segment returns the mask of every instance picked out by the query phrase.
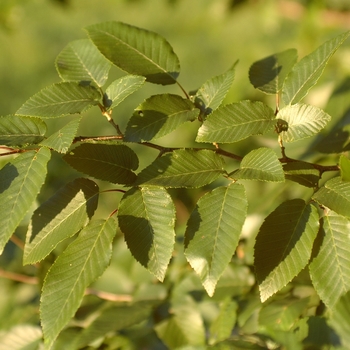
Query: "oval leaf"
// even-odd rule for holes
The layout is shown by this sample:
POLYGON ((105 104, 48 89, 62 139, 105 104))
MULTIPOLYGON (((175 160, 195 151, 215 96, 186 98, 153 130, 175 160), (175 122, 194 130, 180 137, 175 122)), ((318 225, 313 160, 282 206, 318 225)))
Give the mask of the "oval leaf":
POLYGON ((304 186, 314 188, 318 187, 318 182, 320 178, 320 171, 316 169, 312 164, 296 161, 292 161, 294 162, 287 163, 283 165, 283 170, 285 174, 285 178, 292 181, 296 182, 304 186))
POLYGON ((314 240, 317 234, 319 226, 318 217, 318 212, 315 206, 306 203, 300 199, 293 199, 283 203, 265 219, 258 233, 254 249, 254 264, 260 291, 260 296, 262 303, 285 286, 306 266, 309 260, 314 240))
POLYGON ((89 39, 83 39, 81 40, 77 40, 70 43, 62 50, 56 59, 56 68, 61 78, 66 81, 91 82, 98 86, 103 86, 107 79, 111 64, 105 58, 97 49, 89 39))
POLYGON ((118 216, 119 226, 124 235, 127 245, 135 259, 145 267, 161 281, 163 281, 172 254, 175 241, 175 233, 174 229, 175 221, 175 208, 171 198, 164 188, 158 187, 148 187, 134 188, 125 193, 122 199, 118 211, 118 216))
POLYGON ((157 34, 140 28, 119 22, 112 21, 88 26, 86 29, 90 38, 104 56, 117 66, 129 73, 144 76, 149 82, 153 83, 166 85, 175 83, 179 74, 180 66, 178 58, 170 45, 164 38, 157 34))
POLYGON ((153 163, 141 171, 139 174, 135 185, 152 185, 177 188, 182 187, 200 187, 208 184, 212 182, 221 174, 225 172, 224 168, 225 164, 221 157, 213 151, 207 150, 187 150, 176 150, 156 159, 153 163))
POLYGON ((262 102, 242 101, 241 102, 227 105, 220 107, 211 113, 206 119, 203 124, 199 129, 196 141, 199 142, 206 142, 231 143, 239 141, 253 135, 262 134, 271 129, 275 123, 275 116, 273 110, 262 102))
POLYGON ((302 104, 297 104, 293 105, 289 105, 281 109, 278 113, 278 117, 284 121, 288 124, 287 130, 281 132, 282 137, 284 142, 293 142, 305 138, 310 137, 316 134, 323 129, 326 124, 330 121, 331 117, 327 113, 320 109, 316 107, 310 105, 302 104))
POLYGON ((125 133, 125 140, 132 142, 141 142, 159 138, 171 132, 185 122, 193 120, 198 116, 199 112, 191 101, 183 98, 177 95, 169 94, 153 95, 138 106, 128 123, 125 133))
POLYGON ((220 277, 231 260, 237 246, 241 232, 247 213, 247 201, 244 186, 240 184, 235 183, 227 187, 219 187, 201 197, 197 204, 188 221, 185 236, 185 254, 187 259, 192 267, 200 277, 203 285, 209 296, 213 296, 216 285, 220 277))
POLYGON ((101 94, 97 89, 89 85, 82 85, 75 82, 64 82, 62 83, 57 83, 43 89, 28 100, 22 106, 15 114, 20 115, 36 116, 44 118, 51 118, 64 116, 64 115, 80 113, 92 106, 98 104, 101 99, 101 94))
POLYGON ((350 159, 345 156, 346 155, 342 155, 340 156, 339 165, 341 173, 341 177, 342 181, 350 181, 350 159))

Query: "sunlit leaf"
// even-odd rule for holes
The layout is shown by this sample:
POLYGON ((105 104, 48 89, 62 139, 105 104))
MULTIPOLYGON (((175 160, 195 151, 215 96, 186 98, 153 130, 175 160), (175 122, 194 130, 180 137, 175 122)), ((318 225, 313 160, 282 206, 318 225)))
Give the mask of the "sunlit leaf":
POLYGON ((166 85, 175 83, 179 74, 180 66, 178 58, 169 43, 162 37, 158 34, 133 26, 119 22, 110 21, 89 26, 86 29, 90 38, 105 57, 117 66, 129 73, 144 76, 149 82, 166 85))
POLYGON ((283 141, 288 142, 293 142, 305 138, 310 137, 316 134, 323 129, 326 124, 330 121, 331 117, 326 113, 322 110, 316 107, 310 105, 302 104, 297 104, 293 105, 289 105, 281 109, 278 113, 278 118, 284 120, 288 125, 287 131, 281 131, 283 141))
POLYGON ((218 108, 209 115, 199 129, 196 140, 198 142, 208 142, 231 143, 239 141, 253 135, 262 134, 271 129, 275 123, 275 116, 273 110, 262 102, 256 101, 240 101, 242 102, 226 105, 218 108))
POLYGON ((286 77, 296 62, 297 60, 297 51, 294 49, 289 49, 272 55, 271 55, 253 63, 249 70, 249 78, 252 85, 256 88, 268 94, 277 94, 281 90, 286 77))
POLYGON ((254 251, 255 258, 254 264, 259 286, 261 302, 266 300, 282 288, 289 282, 305 267, 309 260, 314 240, 317 234, 319 225, 318 219, 318 212, 315 206, 306 203, 301 199, 295 199, 284 202, 279 206, 266 218, 261 227, 257 236, 254 251))
POLYGON ((159 138, 169 133, 185 122, 193 120, 198 116, 199 112, 191 101, 174 94, 162 94, 160 95, 153 95, 136 108, 134 113, 128 123, 125 133, 125 140, 133 142, 141 142, 159 138))
POLYGON ((43 329, 45 344, 52 344, 59 333, 74 315, 81 303, 86 288, 104 272, 108 265, 112 254, 112 240, 117 230, 117 226, 113 216, 107 220, 99 220, 90 222, 81 232, 77 238, 65 250, 56 260, 50 269, 45 279, 42 290, 40 310, 41 322, 43 329))
POLYGON ((232 177, 236 179, 244 179, 265 181, 280 182, 284 182, 284 175, 282 166, 278 159, 277 155, 272 149, 266 148, 260 148, 252 151, 247 154, 242 160, 240 164, 239 170, 233 173, 232 177))
POLYGON ((25 324, 21 324, 13 327, 6 331, 5 333, 0 335, 0 349, 7 350, 5 349, 12 350, 30 350, 39 349, 41 345, 39 345, 42 341, 42 332, 40 327, 32 325, 25 324))
POLYGON ((285 174, 285 178, 292 181, 296 182, 304 186, 314 188, 318 185, 318 182, 320 178, 320 174, 319 170, 315 169, 315 167, 308 163, 296 161, 294 162, 290 162, 283 165, 283 170, 285 174))
POLYGON ((247 214, 247 200, 244 186, 240 184, 235 183, 227 187, 219 187, 201 197, 197 204, 188 221, 185 236, 185 254, 187 259, 192 267, 200 277, 202 283, 209 296, 213 296, 217 282, 234 255, 245 219, 247 214))
POLYGON ((47 129, 46 125, 41 119, 37 118, 21 116, 11 115, 0 117, 0 144, 10 146, 19 146, 27 144, 36 144, 43 140, 45 134, 47 129))
POLYGON ((56 68, 61 78, 66 81, 88 82, 90 81, 99 86, 103 86, 107 79, 111 64, 97 49, 89 39, 82 39, 80 40, 72 41, 62 50, 56 59, 56 68))
POLYGON ((56 246, 59 243, 65 239, 72 236, 83 227, 92 216, 97 206, 98 194, 98 186, 91 180, 81 178, 75 180, 59 190, 50 198, 35 210, 28 229, 23 259, 24 264, 36 263, 46 257, 56 246))
POLYGON ((301 59, 293 68, 286 78, 282 93, 282 97, 285 104, 292 104, 297 103, 305 97, 310 89, 316 84, 329 60, 339 47, 347 38, 350 34, 350 30, 326 42, 315 50, 315 51, 301 59))
POLYGON ((50 150, 42 148, 37 151, 29 151, 21 154, 13 160, 5 165, 0 171, 0 211, 2 218, 0 228, 0 253, 2 253, 4 247, 27 212, 31 207, 34 202, 45 179, 47 171, 47 164, 51 156, 50 150))
POLYGON ((341 177, 342 181, 350 181, 350 160, 344 155, 342 155, 340 156, 339 165, 341 173, 341 177))
POLYGON ((325 206, 339 214, 350 218, 350 181, 342 181, 340 177, 336 177, 326 182, 324 186, 319 189, 313 196, 313 199, 322 205, 325 206))
POLYGON ((138 158, 135 152, 125 145, 88 144, 82 144, 75 148, 62 158, 75 169, 81 172, 94 177, 94 178, 115 183, 129 185, 135 181, 136 177, 135 173, 132 171, 138 169, 138 158))
POLYGON ((328 307, 332 308, 343 293, 344 294, 350 290, 350 222, 348 219, 331 211, 324 216, 322 221, 323 225, 319 235, 321 241, 316 255, 313 259, 309 266, 310 274, 313 284, 318 294, 322 300, 328 307))
POLYGON ((175 238, 175 233, 174 229, 175 221, 175 208, 170 196, 164 188, 158 187, 146 187, 138 188, 134 187, 125 194, 120 203, 118 214, 119 227, 123 233, 129 249, 137 261, 145 267, 161 281, 163 281, 174 248, 175 238))
POLYGON ((77 82, 64 82, 60 83, 54 84, 41 90, 24 103, 16 113, 18 115, 37 116, 43 118, 49 118, 60 117, 66 115, 80 113, 90 107, 98 104, 101 99, 101 93, 94 87, 89 85, 76 83, 77 82))
POLYGON ((141 171, 139 174, 135 185, 153 185, 167 187, 200 187, 212 182, 226 171, 224 169, 225 164, 221 157, 214 152, 209 150, 193 150, 187 149, 185 150, 176 150, 170 153, 167 153, 161 157, 157 158, 153 163, 141 171))

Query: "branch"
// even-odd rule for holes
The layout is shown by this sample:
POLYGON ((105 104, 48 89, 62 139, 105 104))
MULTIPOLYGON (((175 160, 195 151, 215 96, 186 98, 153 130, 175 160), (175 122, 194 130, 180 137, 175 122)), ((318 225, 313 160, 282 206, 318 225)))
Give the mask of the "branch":
POLYGON ((11 280, 24 283, 29 284, 35 285, 38 284, 38 278, 15 273, 6 271, 2 269, 0 269, 0 277, 2 277, 11 280))
POLYGON ((89 288, 85 290, 85 295, 94 295, 100 298, 101 299, 116 302, 131 302, 133 299, 131 295, 120 295, 102 291, 95 290, 90 288, 89 288))

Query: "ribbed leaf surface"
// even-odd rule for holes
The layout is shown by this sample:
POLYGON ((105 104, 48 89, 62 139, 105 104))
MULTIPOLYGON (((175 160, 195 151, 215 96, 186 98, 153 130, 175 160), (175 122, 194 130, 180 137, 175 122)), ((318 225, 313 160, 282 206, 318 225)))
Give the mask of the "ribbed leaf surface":
POLYGON ((199 111, 192 102, 177 95, 169 94, 153 95, 138 106, 128 123, 125 133, 125 141, 138 142, 147 141, 161 137, 171 132, 184 123, 195 119, 198 115, 199 111))
POLYGON ((241 232, 247 213, 247 200, 244 186, 240 184, 235 183, 227 187, 219 187, 201 197, 197 204, 188 221, 185 236, 185 254, 187 259, 192 267, 200 277, 201 281, 209 296, 213 295, 218 281, 227 266, 231 260, 237 246, 241 232))
POLYGON ((309 260, 314 240, 317 234, 319 225, 318 218, 318 213, 316 207, 306 203, 300 199, 293 199, 283 203, 265 219, 261 227, 257 236, 254 251, 255 260, 254 265, 259 285, 260 295, 262 303, 282 288, 289 282, 305 267, 309 260))
POLYGON ((282 94, 282 97, 285 104, 292 104, 297 103, 305 97, 310 89, 316 84, 329 60, 339 47, 346 39, 350 35, 350 30, 326 42, 315 50, 315 51, 301 59, 293 68, 286 78, 282 94))
POLYGON ((69 149, 72 144, 73 140, 76 135, 81 119, 82 118, 76 118, 51 135, 46 139, 39 144, 50 148, 60 153, 66 153, 69 149))
POLYGON ((46 125, 41 119, 29 117, 12 115, 0 117, 0 144, 10 146, 21 146, 27 144, 36 144, 43 140, 45 134, 47 129, 46 125))
POLYGON ((98 86, 103 86, 107 79, 111 64, 98 50, 89 39, 83 39, 81 40, 77 40, 70 43, 60 52, 56 59, 56 68, 61 78, 66 81, 88 82, 92 82, 98 86))
POLYGON ((180 66, 178 58, 170 45, 164 38, 157 34, 140 28, 119 22, 112 21, 88 26, 86 29, 90 38, 101 52, 108 59, 114 64, 129 73, 144 76, 149 82, 166 85, 175 83, 179 74, 180 66))
POLYGON ((297 60, 297 51, 294 49, 289 49, 282 52, 271 55, 260 60, 252 64, 249 70, 249 78, 252 85, 256 88, 268 94, 277 94, 281 90, 286 77, 296 62, 297 60))
POLYGON ((124 99, 139 89, 145 83, 145 78, 140 76, 131 75, 127 75, 116 80, 110 84, 107 88, 105 92, 104 100, 104 104, 109 110, 114 108, 120 104, 124 99))
POLYGON ((314 188, 318 185, 318 182, 320 178, 320 172, 311 165, 307 163, 301 162, 296 161, 296 162, 287 163, 283 165, 283 169, 285 174, 285 178, 292 181, 296 182, 304 186, 314 188))
POLYGON ((60 242, 73 235, 83 227, 92 216, 97 206, 98 196, 98 186, 91 180, 81 178, 73 181, 58 191, 49 199, 36 209, 32 217, 28 230, 23 260, 25 264, 30 264, 38 262, 47 256, 56 246, 60 242))
POLYGON ((137 261, 138 261, 161 281, 163 281, 173 250, 175 239, 175 233, 174 229, 175 223, 175 208, 170 196, 164 188, 158 187, 147 187, 137 188, 135 187, 125 193, 121 201, 118 211, 119 226, 124 235, 125 239, 129 249, 137 261))
POLYGON ((42 332, 40 327, 31 325, 24 324, 20 324, 11 328, 4 334, 4 330, 0 337, 0 350, 29 350, 40 349, 40 345, 39 345, 42 341, 42 332))
POLYGON ((345 156, 346 155, 341 155, 339 161, 339 165, 341 173, 341 177, 342 181, 350 181, 350 159, 345 156))
POLYGON ((320 235, 321 243, 316 258, 315 256, 309 266, 310 275, 314 286, 318 294, 327 307, 333 308, 340 296, 350 290, 350 223, 349 219, 339 215, 334 212, 330 211, 323 219, 322 229, 320 235))
POLYGON ((283 141, 288 142, 293 142, 305 138, 310 137, 316 134, 323 129, 326 124, 330 121, 331 117, 326 113, 322 110, 316 107, 310 105, 300 104, 296 104, 294 105, 289 105, 281 109, 278 113, 278 117, 286 122, 287 122, 288 126, 287 130, 282 132, 283 141))
POLYGON ((313 199, 322 205, 325 206, 339 214, 350 218, 350 181, 342 181, 340 177, 336 177, 326 182, 324 186, 319 189, 313 196, 313 199))
POLYGON ((20 115, 36 116, 44 118, 51 118, 64 116, 64 115, 80 113, 92 106, 98 104, 101 99, 101 94, 97 89, 89 85, 82 85, 75 82, 64 82, 60 83, 57 83, 43 89, 30 98, 15 114, 20 115))
POLYGON ((76 240, 72 242, 60 256, 56 260, 50 269, 45 279, 42 290, 40 310, 41 320, 46 345, 51 345, 59 333, 74 315, 81 303, 86 288, 104 272, 108 265, 111 257, 112 249, 112 240, 117 230, 117 226, 113 217, 106 220, 91 221, 81 232, 76 240))
POLYGON ((34 202, 45 179, 47 171, 47 164, 50 158, 51 154, 47 148, 42 148, 37 151, 29 151, 21 154, 13 160, 5 165, 0 171, 0 211, 1 215, 0 236, 0 253, 2 253, 5 245, 23 218, 34 202))
POLYGON ((259 148, 248 153, 241 161, 239 170, 232 175, 233 178, 238 179, 243 179, 256 180, 276 182, 284 182, 284 174, 282 166, 278 159, 277 155, 273 150, 266 148, 259 148))
POLYGON ((153 185, 167 187, 201 187, 214 181, 219 176, 225 172, 224 168, 225 164, 221 157, 214 152, 209 150, 201 150, 197 151, 185 149, 187 150, 177 150, 166 154, 158 158, 150 165, 141 171, 139 174, 135 185, 153 185))
POLYGON ((231 143, 239 141, 253 135, 262 134, 271 129, 275 123, 275 118, 273 110, 269 107, 261 102, 245 101, 240 101, 242 102, 226 105, 218 108, 209 115, 199 129, 196 140, 198 142, 208 142, 231 143))
POLYGON ((197 92, 195 96, 195 101, 199 103, 204 111, 208 114, 214 110, 219 107, 225 98, 231 86, 235 76, 235 68, 238 61, 227 71, 223 74, 214 77, 206 81, 200 88, 197 92))
POLYGON ((138 166, 138 158, 134 151, 125 145, 90 144, 86 143, 80 145, 64 156, 63 159, 75 169, 98 179, 115 183, 129 185, 135 181, 136 177, 135 173, 131 170, 136 170, 138 166))

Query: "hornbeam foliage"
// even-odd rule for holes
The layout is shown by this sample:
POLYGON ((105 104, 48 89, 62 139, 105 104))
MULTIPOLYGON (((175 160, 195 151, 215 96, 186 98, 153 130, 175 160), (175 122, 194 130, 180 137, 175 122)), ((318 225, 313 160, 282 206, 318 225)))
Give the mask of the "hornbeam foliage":
MULTIPOLYGON (((42 290, 38 312, 42 329, 26 325, 8 330, 0 339, 0 347, 31 348, 37 345, 45 349, 134 348, 131 338, 150 331, 163 344, 159 347, 201 349, 210 346, 230 348, 290 348, 347 346, 349 341, 350 245, 350 160, 347 153, 348 137, 335 155, 332 145, 342 133, 324 131, 333 115, 303 100, 311 88, 317 83, 331 58, 348 37, 350 32, 343 33, 325 43, 297 62, 297 50, 292 48, 257 60, 249 69, 249 79, 253 87, 266 94, 276 95, 275 106, 258 100, 226 101, 239 64, 237 60, 223 74, 207 79, 193 94, 179 83, 180 66, 179 59, 168 41, 156 33, 120 22, 105 22, 86 27, 87 38, 71 42, 58 54, 55 64, 61 81, 44 88, 26 101, 15 114, 0 117, 0 142, 4 164, 0 171, 0 252, 11 252, 10 240, 18 243, 18 236, 23 236, 23 265, 32 265, 42 290), (127 120, 118 113, 119 104, 141 88, 147 90, 148 83, 164 85, 176 84, 179 93, 161 93, 149 96, 141 103, 135 97, 134 109, 127 120), (78 135, 81 126, 91 121, 83 117, 86 109, 92 109, 101 123, 108 123, 114 134, 78 135), (320 164, 315 150, 323 141, 333 155, 320 164), (289 143, 302 140, 300 157, 289 157, 289 143), (55 130, 47 127, 48 118, 69 117, 55 130), (118 295, 104 289, 104 276, 113 284, 112 291, 127 290, 129 295, 118 295), (109 81, 109 72, 117 67, 126 73, 120 78, 109 81), (191 141, 191 147, 182 147, 183 133, 187 125, 191 141), (126 274, 142 280, 138 286, 125 282, 126 274), (57 167, 47 166, 50 159, 54 162, 62 158, 57 181, 57 167), (117 262, 127 265, 128 272, 123 275, 116 267, 117 262), (54 193, 47 191, 47 183, 56 187, 54 193), (121 252, 120 236, 128 256, 121 252), (320 328, 323 335, 322 339, 314 338, 320 328), (141 333, 138 323, 145 326, 141 333)), ((350 122, 346 119, 336 121, 344 130, 350 122)))

